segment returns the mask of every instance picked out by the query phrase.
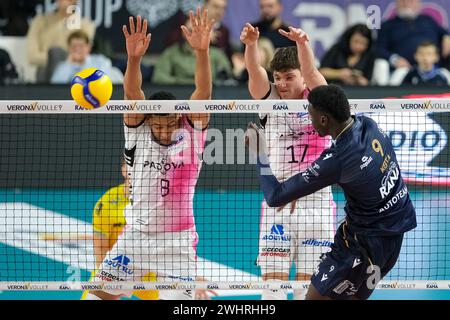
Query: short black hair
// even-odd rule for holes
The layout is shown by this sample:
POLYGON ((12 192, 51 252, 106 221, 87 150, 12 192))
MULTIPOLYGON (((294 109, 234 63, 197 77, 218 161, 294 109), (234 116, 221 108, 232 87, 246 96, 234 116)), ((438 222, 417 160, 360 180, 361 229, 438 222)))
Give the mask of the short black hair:
POLYGON ((270 69, 273 73, 275 71, 280 72, 284 72, 293 69, 300 69, 300 66, 297 51, 297 46, 291 46, 289 47, 284 47, 277 49, 270 63, 270 69))
POLYGON ((336 121, 340 122, 344 122, 350 118, 350 107, 348 99, 344 91, 338 86, 330 84, 332 85, 323 85, 315 88, 309 93, 308 100, 312 107, 320 112, 324 112, 332 116, 336 121))
POLYGON ((154 93, 147 99, 150 100, 177 100, 177 99, 172 93, 165 91, 159 91, 154 93))
MULTIPOLYGON (((147 99, 150 100, 177 100, 177 99, 172 93, 165 91, 159 91, 154 93, 147 99)), ((172 115, 169 113, 160 113, 156 114, 145 114, 148 116, 154 115, 161 116, 167 116, 172 115)))

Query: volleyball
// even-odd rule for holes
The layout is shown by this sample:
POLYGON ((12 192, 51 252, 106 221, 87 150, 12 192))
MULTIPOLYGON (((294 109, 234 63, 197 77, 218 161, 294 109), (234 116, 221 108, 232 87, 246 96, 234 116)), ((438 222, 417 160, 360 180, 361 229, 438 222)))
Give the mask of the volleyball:
POLYGON ((87 68, 76 74, 72 80, 71 85, 71 93, 72 97, 76 102, 77 104, 86 109, 93 109, 102 107, 108 102, 111 97, 113 88, 111 80, 107 74, 102 71, 95 68, 87 68))

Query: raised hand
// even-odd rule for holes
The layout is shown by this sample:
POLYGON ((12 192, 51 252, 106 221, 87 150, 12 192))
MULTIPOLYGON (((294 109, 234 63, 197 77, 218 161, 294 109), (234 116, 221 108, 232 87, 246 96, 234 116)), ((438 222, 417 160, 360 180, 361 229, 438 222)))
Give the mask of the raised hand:
POLYGON ((198 8, 196 16, 195 17, 193 11, 189 11, 189 19, 190 29, 185 25, 181 26, 182 31, 187 41, 193 50, 203 51, 208 49, 210 44, 211 34, 212 27, 214 23, 214 20, 209 20, 208 17, 207 10, 198 8))
POLYGON ((306 32, 299 28, 295 28, 290 26, 289 28, 289 32, 285 31, 286 30, 279 29, 279 33, 292 41, 302 44, 307 42, 310 40, 308 35, 306 32))
POLYGON ((246 24, 241 33, 240 38, 241 42, 248 46, 256 44, 259 38, 260 34, 258 28, 253 27, 250 23, 246 23, 246 24))
POLYGON ((134 19, 131 15, 129 19, 129 25, 130 31, 129 33, 126 25, 123 26, 123 31, 126 41, 126 47, 128 56, 135 58, 140 58, 145 55, 150 43, 151 37, 150 33, 147 34, 147 28, 148 24, 147 19, 144 19, 143 23, 140 15, 137 18, 136 28, 135 29, 134 19))

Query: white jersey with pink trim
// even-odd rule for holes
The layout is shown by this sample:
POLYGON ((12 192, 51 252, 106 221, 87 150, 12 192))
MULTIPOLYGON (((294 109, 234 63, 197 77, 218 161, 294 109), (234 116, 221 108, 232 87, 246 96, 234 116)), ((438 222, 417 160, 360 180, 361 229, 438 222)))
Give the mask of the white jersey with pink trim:
POLYGON ((131 228, 144 232, 177 232, 191 229, 195 227, 193 208, 193 201, 195 189, 201 167, 206 134, 206 130, 194 130, 192 125, 185 115, 180 119, 181 128, 176 131, 174 143, 169 146, 162 145, 155 141, 150 126, 146 121, 135 127, 124 126, 125 136, 125 159, 127 164, 128 176, 130 180, 130 202, 125 211, 126 222, 131 228))
MULTIPOLYGON (((261 113, 259 115, 265 129, 269 160, 273 171, 278 180, 283 181, 298 173, 307 169, 310 164, 320 156, 323 151, 331 145, 331 139, 319 137, 312 125, 308 112, 301 112, 299 113, 267 114, 261 113)), ((270 92, 266 95, 265 99, 281 100, 274 84, 271 84, 270 92)), ((306 99, 309 93, 308 89, 303 92, 303 98, 306 99)))

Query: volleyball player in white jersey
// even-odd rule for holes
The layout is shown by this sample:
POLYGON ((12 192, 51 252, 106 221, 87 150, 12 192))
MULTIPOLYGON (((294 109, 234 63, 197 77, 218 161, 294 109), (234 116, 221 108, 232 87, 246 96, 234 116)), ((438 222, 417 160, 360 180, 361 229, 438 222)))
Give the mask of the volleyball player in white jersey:
MULTIPOLYGON (((261 217, 258 264, 261 268, 263 280, 288 280, 292 262, 296 265, 296 280, 309 281, 322 253, 329 251, 334 235, 335 206, 332 195, 331 188, 327 187, 309 196, 292 203, 290 208, 271 208, 263 201, 261 217)), ((274 83, 270 83, 266 70, 260 66, 257 45, 259 34, 258 29, 247 23, 242 31, 240 39, 245 45, 245 61, 249 76, 248 88, 253 99, 306 99, 310 90, 327 82, 315 67, 313 51, 309 45, 309 38, 302 30, 290 27, 288 33, 280 29, 280 33, 296 43, 296 47, 279 48, 271 61, 274 83)), ((330 144, 329 138, 320 138, 314 129, 306 110, 304 113, 260 114, 260 121, 266 136, 270 165, 278 181, 284 181, 296 174, 305 170, 330 144)), ((262 300, 279 300, 286 299, 286 290, 263 290, 262 300)), ((294 299, 304 300, 306 289, 294 290, 294 299)), ((283 104, 274 101, 274 105, 283 108, 283 104)))
MULTIPOLYGON (((126 228, 99 268, 94 281, 119 281, 140 282, 142 277, 149 272, 156 272, 158 281, 174 281, 178 282, 199 280, 196 275, 196 251, 197 237, 193 212, 193 197, 201 166, 204 144, 209 118, 209 114, 124 114, 125 138, 125 156, 130 184, 130 204, 125 210, 127 224, 126 228)), ((206 11, 201 12, 198 8, 196 16, 190 11, 191 31, 185 26, 181 27, 184 35, 196 55, 195 89, 190 99, 206 100, 211 98, 212 85, 209 58, 209 47, 212 22, 208 19, 206 11)), ((150 43, 151 34, 147 34, 147 21, 138 16, 136 27, 131 16, 129 30, 123 26, 128 57, 128 62, 124 82, 125 99, 136 100, 144 100, 145 96, 141 88, 142 82, 140 63, 150 43)), ((118 299, 122 296, 130 296, 132 291, 91 291, 86 299, 118 299)), ((192 294, 189 290, 179 291, 160 290, 160 299, 172 299, 183 300, 192 298, 192 294)), ((149 100, 174 100, 174 96, 167 92, 158 92, 149 97, 149 100)))

